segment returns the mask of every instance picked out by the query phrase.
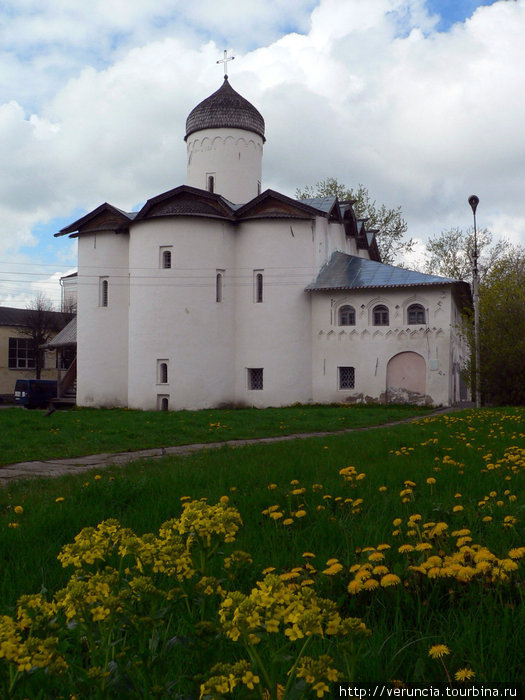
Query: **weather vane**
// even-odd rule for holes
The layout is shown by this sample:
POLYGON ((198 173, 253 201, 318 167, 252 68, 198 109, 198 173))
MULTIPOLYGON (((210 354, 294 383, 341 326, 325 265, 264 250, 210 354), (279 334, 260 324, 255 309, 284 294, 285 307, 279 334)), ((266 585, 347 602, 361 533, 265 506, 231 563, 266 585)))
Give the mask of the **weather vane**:
POLYGON ((230 61, 234 60, 235 56, 228 57, 227 54, 227 50, 224 50, 223 56, 223 60, 217 60, 216 64, 221 64, 221 62, 224 66, 224 74, 225 80, 228 76, 227 75, 227 63, 230 61))

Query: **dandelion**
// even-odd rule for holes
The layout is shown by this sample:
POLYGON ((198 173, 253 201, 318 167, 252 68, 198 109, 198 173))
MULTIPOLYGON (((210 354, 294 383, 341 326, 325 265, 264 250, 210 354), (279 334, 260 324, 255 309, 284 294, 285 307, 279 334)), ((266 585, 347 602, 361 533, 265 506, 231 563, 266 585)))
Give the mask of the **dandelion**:
POLYGON ((286 526, 293 524, 293 518, 287 518, 283 520, 283 525, 286 526))
POLYGON ((62 502, 64 501, 64 497, 57 497, 55 500, 56 503, 62 502))
POLYGON ((300 509, 295 513, 295 517, 297 518, 301 518, 305 516, 306 515, 306 511, 302 509, 300 509))
POLYGON ((397 575, 389 573, 382 577, 380 583, 382 587, 386 587, 395 586, 399 584, 402 580, 397 575))
POLYGON ((96 474, 94 477, 94 480, 100 480, 102 478, 100 474, 96 474))
POLYGON ((442 644, 438 644, 430 647, 428 654, 430 658, 436 659, 440 659, 444 656, 450 654, 450 650, 446 645, 442 644))
POLYGON ((455 680, 462 682, 469 680, 475 677, 475 672, 468 668, 464 668, 458 670, 455 674, 455 680))
POLYGON ((14 509, 15 514, 19 515, 23 513, 24 510, 22 506, 18 505, 19 506, 15 506, 14 509))
POLYGON ((380 491, 378 492, 385 492, 387 491, 387 487, 385 486, 380 486, 378 490, 380 491))
POLYGON ((316 555, 314 553, 310 552, 304 552, 302 555, 303 558, 315 558, 316 555))

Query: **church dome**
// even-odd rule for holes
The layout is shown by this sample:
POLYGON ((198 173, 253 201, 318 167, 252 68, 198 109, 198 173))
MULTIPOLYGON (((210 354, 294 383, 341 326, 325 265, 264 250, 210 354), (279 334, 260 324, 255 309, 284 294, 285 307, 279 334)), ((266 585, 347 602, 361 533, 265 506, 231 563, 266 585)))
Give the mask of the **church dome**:
POLYGON ((197 105, 190 113, 186 122, 186 132, 185 141, 193 132, 213 128, 237 128, 253 132, 261 136, 264 142, 265 123, 262 116, 255 107, 232 88, 226 75, 222 86, 214 93, 197 105))

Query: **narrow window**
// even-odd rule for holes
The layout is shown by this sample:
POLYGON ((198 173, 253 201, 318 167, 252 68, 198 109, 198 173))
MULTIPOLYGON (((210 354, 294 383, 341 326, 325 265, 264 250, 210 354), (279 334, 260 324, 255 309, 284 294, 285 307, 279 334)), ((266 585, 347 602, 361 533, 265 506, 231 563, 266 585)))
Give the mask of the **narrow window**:
POLYGON ((161 363, 160 368, 160 383, 164 383, 164 384, 168 383, 168 368, 167 363, 161 363))
POLYGON ((212 193, 214 192, 215 184, 215 176, 213 175, 207 175, 207 190, 212 193))
POLYGON ((99 305, 102 307, 108 307, 108 301, 109 283, 107 278, 100 278, 100 300, 99 305))
POLYGON ((169 410, 169 396, 167 395, 157 395, 157 409, 161 411, 165 411, 169 410))
POLYGON ((348 305, 343 305, 339 310, 339 326, 346 326, 355 325, 355 310, 352 306, 348 305))
POLYGON ((247 368, 248 390, 263 390, 263 368, 247 368))
POLYGON ((258 181, 257 186, 257 194, 260 195, 262 190, 261 183, 262 182, 258 181))
POLYGON ((408 324, 411 325, 421 324, 425 324, 425 311, 424 307, 420 304, 413 304, 408 307, 408 324))
POLYGON ((338 368, 339 378, 339 389, 354 389, 355 385, 355 368, 353 367, 344 366, 338 368))
POLYGON ((222 302, 223 280, 223 271, 217 271, 216 276, 216 302, 218 303, 222 302))
POLYGON ((162 256, 162 265, 163 269, 170 269, 171 267, 171 251, 169 250, 164 250, 162 256))
POLYGON ((389 326, 389 313, 388 308, 384 305, 377 305, 373 310, 373 326, 389 326))
POLYGON ((263 271, 254 270, 254 303, 263 303, 263 288, 264 284, 263 275, 263 271))

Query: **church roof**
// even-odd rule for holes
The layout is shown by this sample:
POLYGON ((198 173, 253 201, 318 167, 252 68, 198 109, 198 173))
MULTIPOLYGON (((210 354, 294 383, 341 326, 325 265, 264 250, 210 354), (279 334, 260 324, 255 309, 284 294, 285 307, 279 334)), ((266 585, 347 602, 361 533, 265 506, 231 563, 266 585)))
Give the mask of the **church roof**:
POLYGON ((227 127, 232 128, 237 128, 257 133, 265 140, 265 123, 263 117, 252 104, 233 89, 225 76, 222 86, 214 93, 197 105, 190 113, 186 122, 186 140, 190 134, 203 129, 227 127))
POLYGON ((385 287, 399 287, 444 284, 467 284, 453 279, 431 275, 389 265, 340 252, 334 252, 330 259, 321 269, 316 280, 306 287, 307 291, 385 287))

